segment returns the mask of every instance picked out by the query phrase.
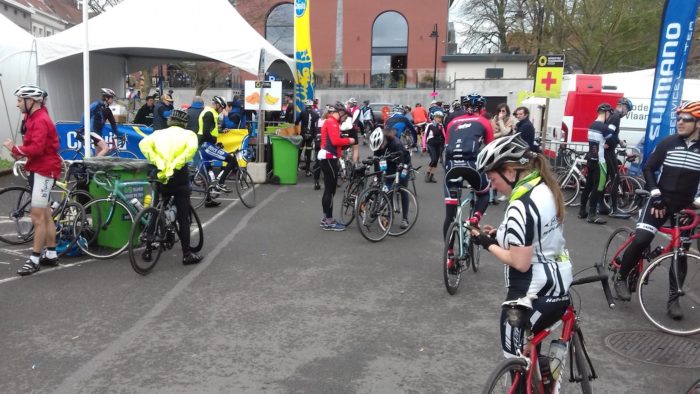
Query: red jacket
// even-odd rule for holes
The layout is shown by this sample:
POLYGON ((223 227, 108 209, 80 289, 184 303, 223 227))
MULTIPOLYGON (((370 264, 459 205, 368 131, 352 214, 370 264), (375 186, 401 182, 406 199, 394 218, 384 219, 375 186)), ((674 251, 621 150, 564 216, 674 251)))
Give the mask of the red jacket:
POLYGON ((23 138, 23 144, 13 148, 12 153, 15 157, 27 157, 27 162, 24 168, 31 172, 37 173, 43 176, 58 179, 61 168, 61 159, 58 154, 59 140, 55 126, 53 122, 50 118, 46 108, 43 107, 33 113, 25 117, 25 124, 26 132, 23 138))
POLYGON ((342 138, 340 134, 340 124, 334 117, 330 116, 324 122, 321 131, 321 145, 322 151, 325 151, 324 159, 329 159, 338 158, 344 146, 350 145, 350 138, 342 138))

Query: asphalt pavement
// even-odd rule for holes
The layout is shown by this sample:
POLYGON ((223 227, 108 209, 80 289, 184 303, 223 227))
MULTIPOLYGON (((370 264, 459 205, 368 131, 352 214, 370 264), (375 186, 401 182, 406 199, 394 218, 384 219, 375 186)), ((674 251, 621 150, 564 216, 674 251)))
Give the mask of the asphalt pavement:
MULTIPOLYGON (((319 229, 321 191, 313 191, 313 182, 301 174, 299 184, 290 186, 258 185, 256 208, 248 209, 233 199, 218 208, 198 210, 205 225, 204 261, 196 266, 182 266, 178 249, 164 255, 152 273, 144 278, 131 270, 126 254, 112 260, 64 259, 63 266, 20 279, 14 273, 27 256, 28 246, 1 247, 0 262, 0 393, 413 393, 478 393, 501 357, 498 320, 504 295, 503 266, 487 253, 482 253, 480 272, 468 273, 455 297, 446 292, 442 278, 442 186, 417 180, 420 209, 418 224, 406 235, 374 244, 363 239, 353 223, 346 232, 327 232, 319 229)), ((630 347, 648 346, 644 335, 651 335, 658 341, 677 339, 657 331, 643 318, 636 300, 609 310, 599 284, 578 287, 574 296, 589 353, 599 376, 592 384, 595 393, 680 393, 699 378, 700 338, 684 338, 690 344, 681 351, 668 354, 664 363, 641 362, 614 350, 617 338, 629 338, 630 347)), ((574 209, 569 210, 564 230, 576 271, 592 266, 612 229, 632 221, 613 220, 606 226, 593 226, 577 219, 574 209)), ((483 222, 499 224, 505 204, 490 207, 483 222)), ((427 157, 414 156, 414 164, 427 164, 427 157)), ((17 182, 5 176, 0 185, 17 182)), ((565 388, 567 392, 579 392, 576 386, 565 388)))

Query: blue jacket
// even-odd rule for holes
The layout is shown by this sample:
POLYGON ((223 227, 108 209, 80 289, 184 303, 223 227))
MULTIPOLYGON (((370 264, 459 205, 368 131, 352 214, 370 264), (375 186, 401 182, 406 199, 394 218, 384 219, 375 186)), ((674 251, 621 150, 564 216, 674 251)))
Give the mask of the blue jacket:
POLYGON ((396 129, 396 137, 400 138, 402 133, 406 129, 410 130, 413 135, 415 130, 412 124, 407 117, 398 113, 396 113, 387 119, 385 125, 385 129, 389 129, 393 128, 396 129))

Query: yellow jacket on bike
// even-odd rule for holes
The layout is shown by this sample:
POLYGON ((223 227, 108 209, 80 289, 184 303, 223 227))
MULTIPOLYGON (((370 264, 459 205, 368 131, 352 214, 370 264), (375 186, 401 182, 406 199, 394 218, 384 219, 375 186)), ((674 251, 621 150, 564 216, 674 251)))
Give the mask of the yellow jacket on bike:
POLYGON ((192 161, 198 149, 198 140, 197 135, 193 132, 174 125, 169 128, 158 130, 147 136, 139 142, 139 147, 145 158, 155 165, 159 169, 158 178, 162 183, 166 183, 176 170, 183 168, 187 163, 192 161))

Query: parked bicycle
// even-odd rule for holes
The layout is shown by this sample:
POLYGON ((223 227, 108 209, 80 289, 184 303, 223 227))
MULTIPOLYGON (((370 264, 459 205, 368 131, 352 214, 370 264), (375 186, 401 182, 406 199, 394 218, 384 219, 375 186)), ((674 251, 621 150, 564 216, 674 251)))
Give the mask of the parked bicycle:
MULTIPOLYGON (((507 308, 507 323, 515 330, 525 330, 526 334, 524 343, 520 344, 517 357, 504 359, 496 368, 487 380, 483 393, 558 393, 563 385, 567 358, 569 362, 569 382, 581 384, 582 393, 592 393, 590 381, 598 377, 587 350, 581 327, 581 321, 573 302, 570 303, 561 320, 550 327, 534 333, 526 315, 532 307, 530 296, 504 303, 507 308), (557 339, 551 341, 547 355, 541 354, 541 344, 556 330, 563 325, 561 336, 557 339)), ((601 281, 605 295, 609 304, 614 307, 605 268, 596 264, 597 275, 574 280, 570 286, 574 286, 601 281)))

